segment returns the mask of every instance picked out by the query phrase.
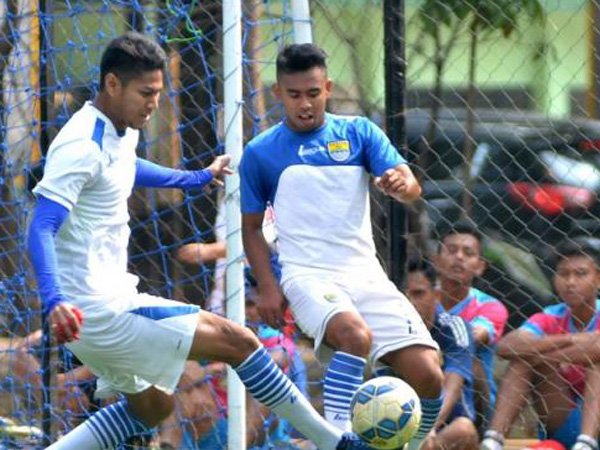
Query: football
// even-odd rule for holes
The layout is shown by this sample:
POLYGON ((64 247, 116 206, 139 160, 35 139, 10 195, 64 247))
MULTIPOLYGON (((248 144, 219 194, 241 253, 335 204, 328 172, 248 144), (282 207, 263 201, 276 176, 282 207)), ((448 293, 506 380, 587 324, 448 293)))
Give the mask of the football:
POLYGON ((421 420, 421 407, 418 395, 410 385, 400 379, 394 377, 385 376, 372 379, 362 384, 353 397, 351 404, 351 417, 353 431, 372 447, 378 450, 386 450, 399 449, 413 437, 419 428, 421 420))

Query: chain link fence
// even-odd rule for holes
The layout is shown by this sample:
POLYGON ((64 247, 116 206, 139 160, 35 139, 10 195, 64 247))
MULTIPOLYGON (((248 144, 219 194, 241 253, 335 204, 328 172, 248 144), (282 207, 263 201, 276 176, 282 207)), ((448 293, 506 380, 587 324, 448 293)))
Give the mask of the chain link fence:
MULTIPOLYGON (((339 114, 364 114, 383 127, 387 124, 384 43, 405 35, 407 64, 405 130, 408 157, 423 186, 423 201, 408 208, 408 255, 434 257, 438 250, 438 231, 461 219, 470 219, 483 234, 487 269, 474 285, 499 299, 509 310, 506 332, 516 328, 530 315, 558 301, 553 289, 551 260, 560 241, 577 238, 599 248, 600 132, 597 66, 600 43, 597 21, 600 2, 579 0, 475 1, 405 0, 405 28, 395 36, 384 36, 382 0, 310 1, 314 41, 329 53, 329 73, 335 85, 328 109, 339 114)), ((30 189, 41 176, 46 145, 69 116, 98 90, 98 56, 108 40, 131 28, 157 37, 170 56, 168 83, 158 112, 144 133, 138 154, 170 167, 200 168, 223 151, 222 1, 155 1, 77 0, 72 2, 8 0, 0 5, 0 246, 1 340, 0 417, 40 429, 44 407, 52 410, 53 434, 64 432, 97 407, 86 386, 73 387, 62 374, 78 364, 62 352, 55 358, 53 404, 43 404, 39 349, 40 309, 24 246, 28 215, 32 205, 30 189)), ((224 224, 220 191, 216 188, 201 192, 135 190, 130 203, 132 234, 130 249, 131 270, 141 276, 140 291, 196 303, 216 312, 223 312, 224 224)), ((291 3, 283 0, 244 0, 244 131, 246 140, 280 119, 282 114, 271 92, 277 48, 293 41, 291 3)), ((222 396, 221 366, 188 366, 181 392, 197 389, 203 402, 190 406, 182 393, 178 411, 161 438, 189 449, 204 435, 217 428, 227 409, 222 396)), ((388 267, 390 233, 387 201, 374 192, 372 198, 374 233, 380 259, 388 267)), ((319 407, 321 367, 314 359, 304 338, 297 341, 309 382, 306 388, 319 407)), ((272 418, 257 409, 251 429, 257 443, 274 442, 272 418)), ((535 437, 532 415, 527 409, 513 430, 514 435, 535 437)), ((0 421, 1 446, 26 445, 23 439, 3 432, 0 421)), ((496 377, 503 373, 504 364, 498 359, 496 377)))

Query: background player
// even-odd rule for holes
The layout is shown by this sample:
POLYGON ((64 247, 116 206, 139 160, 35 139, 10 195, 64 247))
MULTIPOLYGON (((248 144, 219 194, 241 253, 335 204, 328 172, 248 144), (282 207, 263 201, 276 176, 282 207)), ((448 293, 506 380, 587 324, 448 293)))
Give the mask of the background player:
POLYGON ((598 333, 600 326, 600 304, 598 300, 598 288, 600 284, 600 273, 596 251, 584 243, 567 242, 557 247, 558 260, 553 279, 555 291, 562 302, 545 308, 542 312, 532 315, 520 328, 509 333, 499 342, 498 355, 510 360, 510 365, 501 382, 496 409, 490 426, 482 443, 482 450, 498 450, 503 448, 504 437, 531 394, 541 423, 541 433, 573 450, 598 450, 598 435, 600 431, 600 352, 598 333))
POLYGON ((138 293, 136 277, 127 272, 127 247, 129 235, 127 201, 134 186, 196 188, 204 186, 217 176, 229 173, 227 157, 219 156, 206 170, 183 171, 164 168, 135 156, 140 131, 156 108, 163 85, 166 56, 158 44, 138 33, 127 33, 111 42, 103 53, 100 66, 100 91, 93 102, 87 102, 62 128, 49 148, 43 178, 34 190, 37 200, 29 232, 29 252, 36 275, 44 310, 53 330, 77 357, 98 376, 98 394, 121 392, 126 399, 102 409, 49 448, 95 450, 115 447, 129 436, 143 433, 168 416, 173 409, 173 392, 187 359, 215 359, 232 365, 250 392, 260 401, 284 417, 323 449, 346 448, 360 448, 361 444, 354 435, 346 435, 340 443, 341 433, 324 421, 275 364, 250 330, 191 305, 138 293))
POLYGON ((491 417, 495 401, 497 388, 494 379, 494 357, 496 344, 503 334, 508 317, 508 310, 499 300, 473 287, 474 278, 482 275, 486 267, 482 254, 483 250, 481 234, 470 221, 457 221, 442 233, 435 261, 441 294, 440 303, 448 313, 460 316, 471 325, 475 342, 475 358, 473 362, 475 403, 477 412, 477 421, 484 425, 491 417))
POLYGON ((299 328, 315 340, 316 353, 324 360, 335 350, 324 378, 324 406, 326 418, 342 429, 349 429, 349 405, 353 394, 362 381, 366 359, 386 365, 412 385, 420 396, 424 412, 419 438, 429 431, 437 416, 441 402, 439 398, 443 377, 435 344, 415 309, 388 279, 376 257, 370 222, 368 192, 370 175, 374 175, 376 185, 385 193, 399 201, 409 202, 419 197, 421 189, 406 162, 379 128, 365 117, 344 117, 326 113, 326 102, 331 93, 332 81, 327 77, 326 54, 313 44, 294 44, 284 48, 277 57, 277 81, 273 90, 285 109, 285 119, 247 143, 240 167, 244 247, 260 290, 259 312, 271 327, 281 327, 287 297, 299 328), (274 209, 282 270, 281 288, 270 270, 269 251, 262 229, 264 211, 270 203, 274 209))

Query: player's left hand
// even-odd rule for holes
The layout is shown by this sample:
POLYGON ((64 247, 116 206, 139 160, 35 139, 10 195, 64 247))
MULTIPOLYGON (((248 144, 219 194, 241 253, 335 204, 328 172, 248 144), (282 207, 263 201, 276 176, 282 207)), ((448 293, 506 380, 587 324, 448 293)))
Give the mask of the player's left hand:
POLYGON ((228 155, 220 155, 215 158, 208 168, 213 174, 214 178, 214 182, 221 186, 224 184, 220 178, 224 176, 233 174, 233 170, 228 166, 232 158, 228 155))
POLYGON ((407 192, 408 186, 406 176, 399 170, 395 168, 387 169, 382 176, 375 179, 375 184, 381 191, 387 195, 394 196, 394 197, 403 196, 407 192))

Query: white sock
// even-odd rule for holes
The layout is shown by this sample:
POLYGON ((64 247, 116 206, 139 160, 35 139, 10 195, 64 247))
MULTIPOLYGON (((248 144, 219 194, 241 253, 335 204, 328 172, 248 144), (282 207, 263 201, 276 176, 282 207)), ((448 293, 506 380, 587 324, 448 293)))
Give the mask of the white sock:
POLYGON ((504 446, 504 435, 494 430, 488 430, 484 433, 484 437, 482 441, 480 446, 481 450, 503 450, 504 446))
POLYGON ((278 367, 263 347, 260 347, 235 369, 240 378, 253 397, 268 407, 279 416, 289 421, 293 427, 314 443, 320 450, 334 450, 341 438, 342 432, 330 424, 322 417, 318 413, 292 382, 278 367))

